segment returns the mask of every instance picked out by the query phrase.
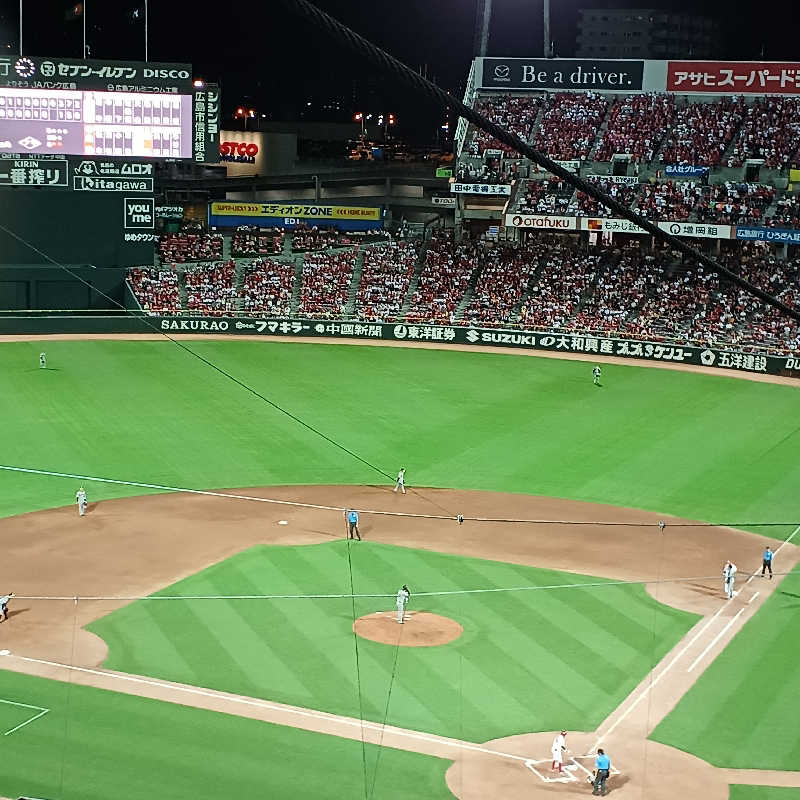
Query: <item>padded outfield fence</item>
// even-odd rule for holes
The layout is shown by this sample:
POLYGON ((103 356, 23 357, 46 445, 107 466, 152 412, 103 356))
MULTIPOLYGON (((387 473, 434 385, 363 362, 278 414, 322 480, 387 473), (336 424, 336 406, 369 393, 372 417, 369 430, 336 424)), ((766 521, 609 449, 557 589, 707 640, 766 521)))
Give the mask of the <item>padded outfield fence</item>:
POLYGON ((534 331, 511 328, 347 321, 287 317, 213 316, 152 316, 132 313, 115 315, 89 314, 78 312, 43 312, 36 314, 0 314, 0 335, 101 334, 228 335, 243 335, 279 339, 294 337, 313 339, 328 338, 404 343, 432 343, 438 346, 500 347, 582 355, 588 360, 604 356, 723 369, 800 378, 800 355, 773 355, 666 342, 661 342, 575 331, 534 331))

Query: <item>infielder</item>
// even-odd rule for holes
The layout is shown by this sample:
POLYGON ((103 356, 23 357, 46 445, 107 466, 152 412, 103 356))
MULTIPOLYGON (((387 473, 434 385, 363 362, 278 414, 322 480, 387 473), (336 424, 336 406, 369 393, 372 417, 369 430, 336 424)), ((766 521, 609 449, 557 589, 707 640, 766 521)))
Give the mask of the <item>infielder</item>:
POLYGON ((405 468, 401 468, 398 474, 395 487, 394 492, 401 490, 404 495, 406 491, 404 483, 405 477, 405 468))
POLYGON ((562 769, 564 754, 566 752, 570 752, 566 747, 566 738, 567 732, 563 730, 557 735, 556 735, 552 743, 551 749, 552 757, 552 770, 562 773, 562 769))
POLYGON ((8 595, 0 597, 0 617, 3 619, 0 621, 4 621, 8 619, 8 604, 11 598, 13 598, 14 594, 12 591, 8 595))
POLYGON ((396 607, 397 605, 397 619, 398 623, 403 624, 404 622, 404 617, 405 607, 410 597, 410 592, 407 585, 403 585, 397 594, 396 607))
POLYGON ((46 354, 47 353, 43 352, 39 354, 39 360, 40 368, 42 369, 46 369, 47 367, 46 358, 46 354))
POLYGON ((593 380, 593 385, 599 386, 600 384, 601 368, 596 364, 592 370, 593 380))
POLYGON ((86 494, 85 489, 81 486, 76 494, 76 500, 80 517, 81 516, 85 516, 87 505, 87 498, 86 494))
POLYGON ((353 533, 360 542, 361 540, 360 533, 358 527, 359 516, 357 511, 353 510, 346 511, 346 515, 348 526, 348 539, 354 539, 353 533))
POLYGON ((735 573, 736 575, 737 569, 735 564, 729 560, 723 568, 724 589, 727 599, 732 599, 734 596, 735 573))

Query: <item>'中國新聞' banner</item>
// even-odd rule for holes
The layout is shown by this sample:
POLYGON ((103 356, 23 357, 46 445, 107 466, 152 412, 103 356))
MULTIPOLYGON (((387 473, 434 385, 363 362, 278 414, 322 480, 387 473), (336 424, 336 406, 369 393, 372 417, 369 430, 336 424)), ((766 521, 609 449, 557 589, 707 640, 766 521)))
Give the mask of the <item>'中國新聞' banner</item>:
POLYGON ((690 94, 701 93, 710 93, 768 95, 781 94, 800 95, 800 62, 728 62, 706 61, 669 61, 667 67, 666 89, 670 92, 690 94))
POLYGON ((192 91, 192 66, 186 63, 167 63, 133 62, 110 60, 86 60, 5 55, 0 55, 0 86, 31 89, 99 90, 103 91, 172 93, 189 95, 192 91))
POLYGON ((617 60, 597 59, 593 60, 567 59, 483 58, 480 71, 482 88, 529 90, 536 89, 559 90, 623 90, 638 91, 643 89, 644 60, 617 60))

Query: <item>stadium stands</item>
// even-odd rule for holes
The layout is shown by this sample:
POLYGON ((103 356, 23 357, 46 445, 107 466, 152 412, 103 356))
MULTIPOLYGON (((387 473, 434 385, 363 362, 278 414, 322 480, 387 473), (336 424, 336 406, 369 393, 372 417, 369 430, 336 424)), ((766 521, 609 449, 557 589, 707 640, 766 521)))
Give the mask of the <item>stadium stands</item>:
POLYGON ((266 229, 253 226, 238 227, 232 236, 231 247, 231 254, 235 257, 260 256, 274 255, 283 253, 285 233, 282 229, 266 229))
POLYGON ((225 262, 199 266, 189 269, 184 273, 184 277, 187 293, 187 309, 212 315, 230 312, 237 309, 238 294, 235 285, 235 277, 236 267, 233 259, 225 262))
POLYGON ((167 270, 160 270, 141 268, 131 268, 127 274, 127 281, 137 301, 142 309, 152 314, 174 314, 180 310, 179 287, 178 273, 167 270))
POLYGON ((264 312, 272 315, 283 316, 290 313, 295 268, 293 263, 283 263, 270 259, 258 259, 244 266, 242 300, 242 309, 247 312, 264 312))
POLYGON ((773 201, 776 193, 773 187, 756 184, 726 182, 708 188, 704 193, 704 197, 697 205, 696 214, 699 221, 726 224, 746 224, 761 225, 766 210, 773 201))
POLYGON ((336 254, 324 253, 306 253, 302 271, 299 313, 306 316, 317 317, 342 316, 345 311, 354 269, 358 255, 356 249, 336 254))
POLYGON ((788 97, 766 97, 755 101, 748 109, 745 120, 732 148, 731 155, 727 162, 729 167, 740 167, 746 159, 764 159, 764 166, 770 168, 780 168, 788 166, 795 161, 800 150, 800 99, 788 97))
POLYGON ((189 232, 162 234, 159 239, 159 256, 162 264, 177 264, 200 261, 212 261, 221 258, 223 253, 223 235, 189 232))
MULTIPOLYGON (((539 95, 529 96, 494 95, 477 99, 474 107, 491 121, 513 132, 525 141, 529 139, 532 127, 535 121, 544 98, 539 95)), ((504 153, 511 153, 510 148, 482 131, 472 128, 472 138, 469 144, 470 152, 476 155, 482 155, 486 149, 500 150, 504 153)))
MULTIPOLYGON (((614 182, 607 178, 600 176, 589 176, 587 179, 589 183, 593 183, 602 191, 608 194, 619 202, 630 206, 636 198, 639 191, 639 184, 623 184, 614 182)), ((567 208, 566 215, 575 216, 609 217, 616 214, 585 193, 577 191, 574 199, 567 208)))
POLYGON ((637 202, 637 211, 643 216, 649 219, 672 221, 687 221, 702 194, 703 187, 697 183, 688 181, 667 181, 662 183, 644 184, 637 202))
POLYGON ((534 135, 534 146, 556 160, 588 159, 598 132, 607 112, 609 101, 601 95, 591 92, 584 93, 561 93, 553 96, 543 114, 542 120, 534 135))
POLYGON ((611 108, 605 133, 601 136, 597 151, 594 157, 596 161, 609 162, 615 154, 629 154, 635 163, 649 163, 653 161, 658 149, 673 121, 675 113, 674 96, 654 93, 646 93, 617 99, 611 108))
POLYGON ((360 284, 356 299, 356 316, 369 321, 391 321, 396 319, 408 290, 410 281, 416 267, 418 254, 414 242, 398 242, 385 247, 372 247, 365 250, 360 284))

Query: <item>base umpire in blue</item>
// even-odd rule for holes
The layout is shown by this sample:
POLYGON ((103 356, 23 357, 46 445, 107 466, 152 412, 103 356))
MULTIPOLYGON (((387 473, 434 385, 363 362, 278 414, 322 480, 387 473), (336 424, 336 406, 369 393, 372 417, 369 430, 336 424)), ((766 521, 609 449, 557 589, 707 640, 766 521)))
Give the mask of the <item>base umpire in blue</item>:
POLYGON ((361 539, 358 524, 359 516, 357 511, 353 510, 346 511, 346 517, 348 529, 348 539, 354 539, 354 533, 359 542, 361 539))

